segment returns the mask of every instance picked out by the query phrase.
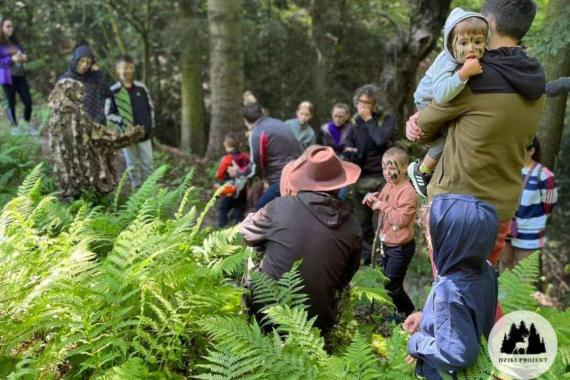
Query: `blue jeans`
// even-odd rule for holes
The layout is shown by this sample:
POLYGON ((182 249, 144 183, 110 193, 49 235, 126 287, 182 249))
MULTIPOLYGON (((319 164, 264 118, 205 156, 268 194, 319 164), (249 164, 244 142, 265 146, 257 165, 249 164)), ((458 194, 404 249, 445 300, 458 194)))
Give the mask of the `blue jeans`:
POLYGON ((271 184, 258 201, 255 206, 255 209, 258 210, 262 208, 267 204, 277 197, 280 197, 280 184, 278 183, 273 183, 275 184, 271 184))
POLYGON ((130 168, 129 177, 133 188, 138 188, 153 171, 153 167, 152 144, 151 139, 147 139, 147 140, 139 142, 122 149, 127 168, 130 168))

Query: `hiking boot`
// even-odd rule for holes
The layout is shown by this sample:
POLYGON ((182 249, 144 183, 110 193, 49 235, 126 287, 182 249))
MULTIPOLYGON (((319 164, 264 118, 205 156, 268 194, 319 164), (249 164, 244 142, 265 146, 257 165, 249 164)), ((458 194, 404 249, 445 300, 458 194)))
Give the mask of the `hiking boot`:
POLYGON ((419 170, 421 164, 418 160, 414 162, 410 163, 407 169, 407 173, 409 178, 417 193, 423 198, 427 198, 427 187, 431 178, 431 174, 423 173, 419 170))

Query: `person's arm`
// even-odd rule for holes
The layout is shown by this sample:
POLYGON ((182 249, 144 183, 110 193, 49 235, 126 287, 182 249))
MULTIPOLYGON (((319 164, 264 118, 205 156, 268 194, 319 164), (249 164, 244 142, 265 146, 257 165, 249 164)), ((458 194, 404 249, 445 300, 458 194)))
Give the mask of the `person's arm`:
POLYGON ((155 125, 155 118, 154 105, 148 89, 144 83, 140 82, 141 83, 137 82, 142 88, 146 95, 147 104, 147 111, 150 115, 151 123, 151 129, 154 129, 155 125))
POLYGON ((548 97, 553 97, 568 93, 570 89, 570 77, 562 77, 555 80, 551 81, 546 84, 545 92, 548 97))
POLYGON ((362 238, 360 234, 354 243, 354 245, 351 250, 351 252, 346 265, 343 271, 340 287, 343 288, 347 286, 350 282, 355 274, 358 270, 360 266, 362 246, 362 238))
POLYGON ((82 121, 92 123, 89 128, 91 139, 97 144, 111 147, 115 149, 123 148, 136 142, 144 135, 144 128, 137 126, 128 126, 122 133, 118 133, 100 124, 92 121, 86 114, 82 121))
POLYGON ((225 178, 227 169, 232 163, 232 159, 231 155, 226 155, 221 159, 220 164, 216 172, 216 177, 219 181, 223 181, 225 178))
POLYGON ((550 215, 553 209, 557 202, 558 197, 558 193, 554 175, 549 171, 545 171, 543 172, 546 178, 544 180, 540 179, 541 194, 541 198, 543 206, 544 211, 546 215, 550 215))
POLYGON ((9 53, 8 49, 4 48, 0 49, 0 66, 4 66, 4 67, 8 66, 12 66, 14 63, 13 59, 12 58, 12 54, 9 53))
POLYGON ((125 120, 120 114, 117 107, 114 96, 112 96, 105 99, 105 105, 104 110, 106 119, 117 126, 119 130, 123 130, 126 126, 125 120))
POLYGON ((434 320, 434 337, 421 331, 414 333, 408 341, 408 351, 411 356, 424 362, 435 368, 447 371, 457 371, 468 367, 475 362, 479 353, 479 341, 470 311, 461 301, 460 296, 450 296, 451 289, 441 287, 436 295, 433 312, 434 320))
POLYGON ((440 129, 447 125, 453 120, 461 116, 469 110, 469 100, 471 96, 471 91, 468 89, 464 89, 459 95, 450 102, 446 104, 435 103, 433 102, 425 109, 420 111, 417 123, 421 130, 422 134, 417 141, 421 143, 428 143, 433 141, 440 135, 439 133, 440 129))
POLYGON ((270 203, 255 213, 251 213, 240 223, 239 228, 240 232, 244 239, 247 245, 255 247, 263 244, 271 233, 272 229, 271 215, 272 211, 272 203, 270 203))
POLYGON ((375 144, 379 146, 388 144, 392 139, 396 124, 396 117, 391 115, 386 115, 380 126, 375 125, 374 127, 368 129, 370 138, 374 141, 375 144))
POLYGON ((252 178, 264 169, 266 161, 266 156, 268 137, 266 133, 258 128, 254 128, 250 134, 249 142, 251 159, 250 163, 242 175, 252 178))
POLYGON ((406 191, 398 201, 397 206, 393 206, 385 202, 379 202, 379 209, 383 216, 383 222, 391 225, 404 226, 408 224, 416 214, 417 206, 417 198, 415 192, 411 192, 406 191))

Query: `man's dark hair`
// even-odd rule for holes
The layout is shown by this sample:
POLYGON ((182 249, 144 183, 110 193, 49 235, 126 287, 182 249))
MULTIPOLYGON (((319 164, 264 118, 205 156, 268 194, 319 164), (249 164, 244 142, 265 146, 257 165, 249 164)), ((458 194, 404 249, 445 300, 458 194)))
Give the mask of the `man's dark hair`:
POLYGON ((536 5, 533 0, 487 0, 481 8, 481 13, 486 17, 490 17, 494 20, 496 31, 502 36, 509 37, 520 41, 528 31, 534 19, 536 12, 536 5))
POLYGON ((533 152, 532 159, 535 161, 540 163, 541 161, 541 150, 539 141, 536 136, 535 136, 530 144, 527 145, 526 148, 527 151, 534 149, 534 154, 533 152))
POLYGON ((133 58, 130 55, 126 54, 122 54, 124 55, 119 55, 115 60, 115 64, 122 62, 133 64, 135 63, 133 58))
POLYGON ((252 123, 256 122, 262 115, 263 117, 263 111, 261 106, 257 103, 256 103, 245 105, 243 111, 243 116, 246 121, 247 119, 247 122, 252 123))
POLYGON ((365 84, 356 90, 353 99, 353 104, 356 109, 359 100, 361 96, 366 96, 372 100, 373 104, 373 110, 377 112, 380 110, 380 101, 381 103, 380 94, 380 90, 377 85, 371 84, 365 84))

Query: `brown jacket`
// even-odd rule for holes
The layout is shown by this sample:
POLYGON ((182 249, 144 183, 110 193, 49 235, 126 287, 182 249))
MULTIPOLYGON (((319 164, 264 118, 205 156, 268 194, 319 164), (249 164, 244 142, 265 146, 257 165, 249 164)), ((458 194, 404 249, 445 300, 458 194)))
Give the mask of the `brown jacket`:
POLYGON ((300 272, 305 284, 304 292, 309 296, 309 316, 317 316, 316 326, 326 331, 334 325, 336 318, 337 292, 348 285, 359 266, 362 236, 360 228, 351 216, 345 203, 339 199, 326 193, 314 192, 300 192, 297 196, 277 198, 255 214, 251 214, 240 224, 240 231, 249 245, 261 247, 264 252, 261 270, 276 280, 290 270, 294 262, 301 259, 300 272))
POLYGON ((528 58, 520 48, 501 48, 486 53, 482 60, 483 74, 470 79, 466 88, 448 104, 431 104, 420 113, 418 124, 423 131, 422 142, 430 142, 437 138, 442 127, 450 125, 443 153, 428 187, 428 198, 440 193, 448 193, 472 195, 491 204, 496 207, 500 220, 509 220, 515 213, 522 184, 520 172, 524 164, 525 146, 531 142, 536 132, 545 103, 544 89, 545 83, 544 75, 540 66, 535 60, 528 58))

